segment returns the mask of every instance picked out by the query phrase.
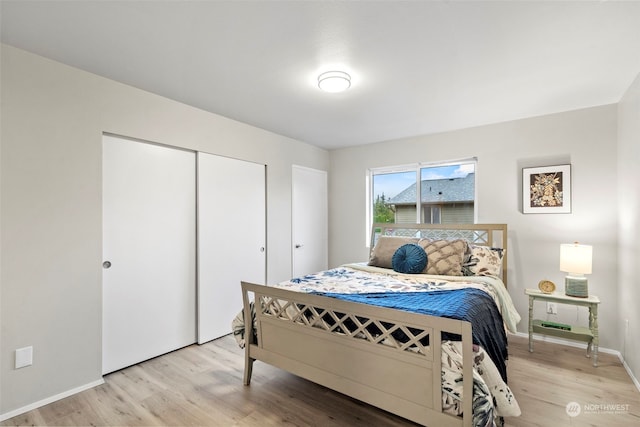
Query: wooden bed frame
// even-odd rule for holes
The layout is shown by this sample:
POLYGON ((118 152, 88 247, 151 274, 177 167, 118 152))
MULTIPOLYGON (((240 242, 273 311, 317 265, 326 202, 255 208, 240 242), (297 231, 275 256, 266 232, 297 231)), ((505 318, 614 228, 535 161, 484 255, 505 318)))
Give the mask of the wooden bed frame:
MULTIPOLYGON (((255 301, 255 319, 257 342, 253 342, 253 322, 245 322, 245 361, 244 384, 249 386, 254 361, 259 360, 382 409, 423 425, 434 426, 472 426, 472 399, 463 399, 464 416, 460 418, 442 412, 441 355, 441 332, 461 334, 463 357, 463 396, 473 396, 472 329, 469 322, 418 314, 260 285, 242 282, 244 319, 251 319, 251 302, 255 301), (409 342, 402 344, 387 345, 380 343, 398 327, 409 337, 409 342), (383 332, 378 336, 371 335, 365 328, 372 323, 383 332), (420 340, 428 335, 439 339, 430 339, 428 345, 422 345, 420 340), (332 322, 324 321, 329 315, 332 322)), ((372 248, 380 235, 410 236, 449 240, 461 237, 475 245, 503 248, 505 253, 503 264, 503 280, 506 284, 507 227, 503 224, 428 225, 404 224, 373 224, 372 248)))

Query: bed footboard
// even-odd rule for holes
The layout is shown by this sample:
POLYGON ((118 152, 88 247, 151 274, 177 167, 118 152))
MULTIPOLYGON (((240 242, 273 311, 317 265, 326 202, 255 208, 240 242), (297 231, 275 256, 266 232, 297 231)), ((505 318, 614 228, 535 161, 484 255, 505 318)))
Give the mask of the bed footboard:
POLYGON ((473 363, 471 325, 467 322, 406 312, 270 287, 242 282, 244 319, 251 319, 251 301, 255 308, 255 323, 245 321, 245 335, 246 339, 244 383, 249 386, 254 360, 260 360, 309 380, 423 425, 472 426, 473 363), (470 397, 463 400, 464 416, 460 418, 442 412, 441 355, 441 337, 443 332, 461 335, 463 345, 463 395, 470 397), (403 340, 396 339, 399 333, 403 340))

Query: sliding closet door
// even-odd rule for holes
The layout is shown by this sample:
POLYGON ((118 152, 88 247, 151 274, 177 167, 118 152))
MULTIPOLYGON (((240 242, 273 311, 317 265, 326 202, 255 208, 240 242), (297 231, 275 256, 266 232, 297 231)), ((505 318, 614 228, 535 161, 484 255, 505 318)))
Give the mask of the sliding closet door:
POLYGON ((105 135, 103 142, 103 373, 108 373, 193 343, 196 339, 196 168, 195 153, 105 135))
POLYGON ((202 153, 198 153, 198 343, 203 343, 230 333, 232 320, 242 308, 240 281, 246 281, 263 284, 266 277, 266 210, 265 165, 202 153))

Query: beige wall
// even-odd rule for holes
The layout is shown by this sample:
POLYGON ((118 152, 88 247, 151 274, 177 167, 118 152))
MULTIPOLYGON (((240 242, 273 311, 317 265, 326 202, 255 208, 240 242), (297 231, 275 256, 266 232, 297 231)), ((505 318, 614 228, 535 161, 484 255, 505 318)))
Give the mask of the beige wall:
POLYGON ((619 121, 618 164, 618 181, 619 247, 618 295, 620 314, 616 325, 622 333, 622 344, 621 351, 626 361, 636 378, 640 378, 640 313, 638 306, 640 301, 640 169, 638 164, 640 159, 640 73, 623 98, 618 107, 619 121))
POLYGON ((268 280, 272 282, 288 279, 291 269, 291 169, 292 163, 327 171, 330 158, 325 150, 212 114, 7 46, 2 44, 1 94, 2 108, 0 195, 1 244, 0 333, 0 415, 101 379, 101 149, 102 133, 107 132, 267 164, 268 280), (15 348, 34 346, 34 366, 17 370, 13 369, 15 348))
MULTIPOLYGON (((541 279, 551 279, 563 290, 564 273, 559 271, 559 248, 561 243, 577 241, 594 246, 593 274, 589 276, 589 291, 601 297, 602 303, 600 311, 601 345, 613 349, 621 349, 621 337, 619 333, 617 277, 617 198, 615 177, 617 169, 617 106, 610 105, 462 130, 332 151, 330 179, 330 266, 365 260, 368 254, 365 239, 365 177, 368 169, 423 161, 430 162, 473 157, 478 157, 476 174, 478 223, 507 223, 509 228, 509 289, 518 311, 525 319, 517 326, 522 333, 527 330, 528 301, 523 289, 535 287, 541 279), (571 214, 521 214, 521 168, 554 164, 572 163, 573 205, 571 214)), ((564 323, 588 322, 586 311, 560 305, 556 316, 545 314, 541 303, 535 315, 564 323)))

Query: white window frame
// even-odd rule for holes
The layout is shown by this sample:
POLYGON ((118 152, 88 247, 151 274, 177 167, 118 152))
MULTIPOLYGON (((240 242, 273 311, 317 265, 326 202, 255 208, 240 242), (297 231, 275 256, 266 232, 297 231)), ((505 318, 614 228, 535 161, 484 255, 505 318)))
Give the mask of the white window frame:
POLYGON ((477 223, 477 213, 478 199, 477 201, 478 164, 477 157, 466 158, 453 160, 434 162, 424 162, 400 165, 372 168, 367 169, 366 180, 366 224, 366 247, 370 246, 371 229, 373 222, 373 205, 374 201, 373 186, 373 181, 374 175, 404 172, 409 172, 415 169, 416 175, 416 224, 419 224, 421 219, 421 200, 419 200, 421 193, 421 169, 425 168, 442 167, 473 163, 475 176, 474 191, 474 205, 473 222, 477 223))

